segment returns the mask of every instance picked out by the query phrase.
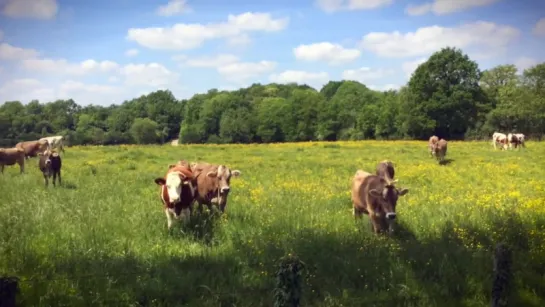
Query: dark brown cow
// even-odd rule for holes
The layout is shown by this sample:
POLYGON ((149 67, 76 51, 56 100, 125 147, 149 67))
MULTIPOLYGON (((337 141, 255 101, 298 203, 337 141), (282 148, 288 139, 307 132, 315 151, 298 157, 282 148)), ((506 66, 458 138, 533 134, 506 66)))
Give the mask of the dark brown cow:
POLYGON ((392 162, 388 160, 383 160, 377 165, 376 170, 376 175, 379 176, 383 177, 394 183, 395 183, 394 179, 395 171, 394 166, 392 162))
POLYGON ((53 185, 56 186, 56 178, 58 177, 59 184, 62 184, 61 176, 61 172, 62 162, 60 155, 54 151, 47 150, 43 153, 38 153, 39 159, 39 168, 43 175, 46 188, 48 185, 49 178, 53 177, 53 185))
POLYGON ((362 170, 358 170, 353 178, 351 191, 353 206, 353 213, 356 219, 361 218, 362 214, 367 214, 372 222, 374 232, 377 233, 393 230, 393 224, 396 217, 396 208, 398 197, 402 196, 408 193, 409 189, 397 189, 394 184, 384 177, 373 175, 362 170))
POLYGON ((37 153, 43 153, 47 148, 48 150, 48 142, 45 140, 38 140, 34 141, 26 141, 17 143, 15 147, 24 149, 25 155, 26 160, 30 157, 35 157, 39 154, 37 153))
POLYGON ((440 139, 436 136, 434 135, 429 138, 428 148, 430 156, 434 157, 435 151, 434 149, 436 145, 439 140, 440 139))
POLYGON ((189 168, 179 165, 171 165, 163 178, 157 178, 154 180, 156 184, 160 186, 160 196, 164 206, 164 210, 167 218, 167 225, 169 230, 172 226, 173 223, 172 216, 173 214, 176 220, 181 218, 185 224, 189 219, 191 214, 191 205, 194 200, 195 189, 194 184, 194 176, 189 168))
POLYGON ((204 162, 198 163, 193 162, 191 165, 192 172, 196 178, 197 190, 195 197, 196 201, 198 202, 199 212, 202 212, 204 203, 212 211, 212 204, 218 205, 221 212, 224 212, 227 204, 227 200, 230 189, 230 180, 232 176, 237 177, 241 175, 240 170, 232 170, 224 165, 216 165, 204 162))
POLYGON ((20 166, 20 173, 24 173, 25 158, 25 154, 23 148, 0 148, 0 165, 1 173, 3 174, 5 164, 7 166, 13 165, 16 163, 20 166))

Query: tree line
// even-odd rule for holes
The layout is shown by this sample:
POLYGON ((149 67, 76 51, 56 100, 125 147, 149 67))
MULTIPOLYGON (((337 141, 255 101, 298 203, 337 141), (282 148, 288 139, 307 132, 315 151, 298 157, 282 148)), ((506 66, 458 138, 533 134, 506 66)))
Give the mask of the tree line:
POLYGON ((292 84, 256 84, 233 91, 220 91, 213 89, 185 100, 177 100, 169 90, 161 90, 126 101, 119 105, 101 106, 95 105, 81 106, 72 100, 59 100, 43 104, 35 99, 26 105, 18 101, 10 101, 0 105, 0 147, 10 146, 22 140, 33 140, 48 135, 65 135, 71 145, 87 144, 106 145, 135 143, 140 144, 161 143, 178 137, 180 143, 252 143, 381 139, 426 139, 433 134, 446 139, 486 139, 495 131, 524 133, 531 138, 541 139, 545 131, 545 62, 519 72, 514 65, 508 64, 481 71, 476 63, 458 48, 446 47, 436 52, 415 70, 407 84, 398 90, 376 91, 357 81, 330 81, 318 91, 308 85, 292 84))

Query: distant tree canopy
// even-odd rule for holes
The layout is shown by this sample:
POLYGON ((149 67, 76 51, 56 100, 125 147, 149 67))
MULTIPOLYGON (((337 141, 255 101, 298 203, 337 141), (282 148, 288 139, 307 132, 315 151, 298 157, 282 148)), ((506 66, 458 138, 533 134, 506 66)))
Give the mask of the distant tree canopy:
POLYGON ((31 140, 47 135, 66 135, 71 145, 84 144, 157 143, 180 137, 180 143, 212 143, 291 142, 317 140, 410 139, 426 139, 433 134, 449 139, 486 139, 495 131, 509 132, 514 131, 525 133, 532 138, 541 138, 545 131, 545 62, 527 69, 519 75, 514 65, 503 65, 481 72, 477 64, 459 49, 447 47, 438 51, 416 69, 407 85, 396 91, 375 91, 356 81, 330 81, 318 91, 306 85, 292 84, 257 84, 234 91, 220 91, 213 89, 204 94, 196 94, 191 99, 177 100, 170 91, 161 90, 127 101, 120 105, 100 106, 95 105, 81 106, 72 100, 60 100, 43 104, 34 100, 25 105, 18 101, 6 102, 0 106, 0 146, 10 146, 22 140, 31 140))

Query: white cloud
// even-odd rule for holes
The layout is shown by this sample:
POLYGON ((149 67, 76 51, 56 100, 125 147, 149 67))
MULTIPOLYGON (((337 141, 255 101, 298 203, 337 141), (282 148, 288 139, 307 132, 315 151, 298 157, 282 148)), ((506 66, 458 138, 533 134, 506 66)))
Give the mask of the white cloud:
POLYGON ((148 64, 128 64, 121 69, 121 73, 125 78, 125 84, 132 86, 150 86, 160 88, 169 85, 175 85, 178 80, 179 76, 178 74, 171 71, 162 65, 157 63, 150 63, 148 64))
POLYGON ((2 40, 4 36, 4 33, 1 29, 0 31, 0 40, 2 40))
POLYGON ((192 58, 190 58, 184 55, 178 55, 173 57, 173 60, 180 62, 184 66, 197 67, 216 68, 239 62, 239 57, 231 54, 219 54, 214 56, 203 56, 192 58))
POLYGON ((247 46, 251 44, 251 39, 249 35, 245 33, 239 35, 228 38, 227 41, 228 45, 238 47, 243 47, 247 46))
POLYGON ((9 17, 18 18, 48 19, 53 19, 57 15, 58 9, 58 5, 56 0, 4 0, 0 2, 2 14, 9 17))
POLYGON ((272 74, 269 78, 270 82, 281 83, 283 84, 295 82, 301 84, 307 84, 315 88, 319 88, 329 81, 329 74, 326 72, 311 72, 292 70, 287 70, 277 74, 272 74))
POLYGON ((228 15, 228 22, 203 24, 187 24, 179 23, 169 27, 163 28, 159 27, 147 28, 132 28, 128 30, 127 39, 135 42, 147 48, 161 50, 178 50, 193 49, 201 46, 205 41, 214 39, 225 38, 230 39, 235 38, 239 38, 248 32, 257 31, 271 32, 285 29, 289 22, 289 18, 273 19, 269 13, 256 13, 249 12, 238 15, 228 15))
POLYGON ((233 82, 242 83, 247 81, 248 79, 257 77, 263 74, 270 73, 275 69, 277 64, 275 62, 267 61, 261 61, 259 62, 239 62, 233 63, 218 67, 218 72, 226 79, 233 82))
POLYGON ((55 100, 55 90, 47 86, 38 80, 29 78, 25 78, 23 79, 16 79, 8 81, 1 86, 0 87, 0 97, 2 97, 2 102, 7 101, 14 101, 18 100, 20 101, 27 102, 38 98, 41 100, 55 100))
POLYGON ((110 61, 104 61, 98 62, 92 59, 86 60, 79 63, 71 63, 64 59, 49 59, 27 59, 22 61, 22 66, 27 70, 34 72, 62 75, 84 75, 98 72, 105 73, 114 72, 119 69, 119 65, 117 63, 110 61))
POLYGON ((399 85, 393 84, 386 84, 384 85, 368 85, 368 89, 369 88, 376 91, 384 91, 393 90, 397 90, 401 87, 399 85))
POLYGON ((316 0, 315 4, 324 11, 329 13, 337 11, 346 10, 367 10, 374 9, 385 6, 390 5, 394 0, 316 0))
POLYGON ((533 29, 533 33, 537 36, 545 36, 545 18, 541 18, 536 24, 533 29))
POLYGON ((331 64, 339 64, 351 62, 360 57, 361 53, 359 50, 345 48, 338 44, 334 44, 329 42, 322 42, 306 45, 302 44, 292 50, 297 59, 307 61, 322 61, 331 64))
POLYGON ((407 78, 410 78, 411 77, 413 72, 417 69, 419 65, 427 61, 427 58, 421 58, 411 61, 404 62, 402 65, 402 69, 405 74, 407 78))
POLYGON ((165 5, 159 6, 156 12, 158 15, 163 16, 170 16, 177 15, 191 11, 190 7, 187 5, 186 0, 171 0, 165 5))
POLYGON ((391 75, 395 72, 390 69, 381 69, 383 68, 375 69, 367 67, 362 67, 354 70, 347 70, 343 71, 342 76, 343 80, 353 80, 365 84, 371 81, 381 79, 391 75))
POLYGON ((0 60, 21 60, 33 58, 38 56, 39 52, 33 49, 27 49, 13 46, 7 43, 0 43, 0 60))
POLYGON ((450 27, 432 26, 420 28, 414 32, 410 32, 403 34, 398 31, 390 32, 373 32, 364 36, 361 42, 361 47, 384 57, 406 57, 427 55, 438 50, 443 47, 452 46, 464 49, 471 47, 485 48, 491 52, 496 52, 505 47, 520 36, 520 31, 514 27, 499 25, 489 22, 480 21, 462 25, 458 27, 450 27))
POLYGON ((409 4, 406 9, 406 14, 413 16, 423 15, 432 12, 436 15, 444 15, 462 11, 470 8, 486 6, 494 3, 500 0, 434 0, 433 2, 429 2, 419 5, 409 4))
POLYGON ((128 49, 127 51, 126 49, 125 55, 129 57, 131 57, 135 56, 139 54, 139 50, 137 49, 128 49))
POLYGON ((514 65, 517 67, 518 71, 518 74, 522 74, 524 71, 524 70, 532 67, 540 63, 536 59, 523 56, 518 58, 514 61, 514 65))

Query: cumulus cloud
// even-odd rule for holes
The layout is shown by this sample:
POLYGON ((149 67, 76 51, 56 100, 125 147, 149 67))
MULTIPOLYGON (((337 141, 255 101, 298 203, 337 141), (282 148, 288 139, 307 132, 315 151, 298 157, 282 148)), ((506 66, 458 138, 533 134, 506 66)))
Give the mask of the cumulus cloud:
POLYGON ((387 84, 383 85, 369 85, 368 88, 369 88, 376 91, 382 91, 397 90, 401 87, 400 86, 395 84, 387 84))
POLYGON ((127 39, 136 42, 142 46, 152 49, 161 50, 182 50, 193 49, 201 46, 205 41, 210 40, 223 38, 230 39, 239 39, 249 32, 269 32, 280 31, 286 28, 289 22, 289 18, 283 18, 275 19, 268 13, 257 13, 248 12, 237 15, 229 14, 226 22, 217 23, 201 24, 196 23, 192 24, 179 23, 170 27, 132 28, 128 29, 127 39))
POLYGON ((225 79, 233 82, 242 83, 246 81, 251 78, 255 78, 261 75, 272 72, 276 67, 277 63, 270 61, 261 61, 257 62, 237 62, 225 65, 218 67, 218 71, 225 79))
POLYGON ((163 16, 170 16, 182 14, 191 11, 191 8, 187 5, 186 0, 171 0, 165 5, 159 6, 156 12, 158 15, 163 16))
POLYGON ((390 5, 394 0, 316 0, 315 3, 319 8, 326 12, 331 13, 336 11, 359 10, 367 10, 374 9, 385 6, 390 5))
POLYGON ((338 44, 334 44, 329 42, 322 42, 306 45, 302 44, 292 50, 297 60, 312 61, 322 61, 333 65, 351 62, 360 57, 361 53, 359 50, 345 48, 338 44))
POLYGON ((133 86, 150 86, 158 88, 162 88, 167 86, 176 84, 179 78, 179 75, 169 70, 163 65, 156 63, 150 63, 148 64, 128 64, 121 69, 121 73, 125 78, 125 84, 133 86))
POLYGON ((128 49, 127 51, 126 49, 125 55, 129 57, 131 57, 135 56, 139 54, 139 50, 137 49, 128 49))
POLYGON ((361 47, 384 57, 406 57, 427 55, 443 47, 452 46, 465 49, 469 47, 484 48, 490 52, 497 51, 507 46, 520 36, 520 31, 514 27, 501 25, 490 22, 477 21, 479 22, 464 24, 457 27, 442 27, 436 25, 417 29, 415 32, 402 33, 398 31, 390 32, 372 32, 364 36, 361 42, 361 47))
POLYGON ((39 54, 39 52, 33 49, 29 49, 17 47, 11 45, 7 43, 0 43, 0 60, 12 60, 10 61, 29 59, 37 57, 39 54))
POLYGON ((371 81, 378 80, 386 77, 391 75, 395 72, 390 69, 383 69, 381 68, 375 69, 367 67, 360 67, 362 68, 351 70, 347 70, 343 71, 342 76, 343 80, 350 80, 357 81, 364 84, 368 83, 371 81))
POLYGON ((419 65, 427 61, 427 58, 421 58, 411 61, 404 62, 402 65, 402 69, 405 74, 406 77, 409 78, 412 76, 413 72, 417 69, 419 65))
POLYGON ((311 72, 295 70, 287 70, 280 73, 270 75, 269 79, 271 82, 284 84, 287 83, 293 83, 306 84, 311 86, 315 88, 320 88, 326 83, 330 80, 329 74, 326 72, 311 72))
POLYGON ((58 5, 56 0, 4 0, 0 2, 0 8, 3 15, 14 18, 27 18, 47 20, 48 19, 53 19, 57 15, 58 9, 58 5))
POLYGON ((413 16, 423 15, 431 12, 437 15, 444 15, 462 11, 472 8, 476 7, 480 7, 487 6, 499 1, 500 0, 434 0, 433 2, 429 2, 419 5, 409 4, 406 9, 406 14, 413 16))
POLYGON ((23 68, 34 73, 43 73, 61 75, 79 75, 79 76, 98 72, 105 73, 114 72, 119 69, 119 65, 117 63, 110 61, 103 61, 99 62, 95 60, 91 59, 86 60, 79 63, 71 63, 64 59, 36 59, 26 59, 22 61, 23 68))
POLYGON ((539 62, 539 61, 533 58, 523 56, 518 58, 514 61, 514 65, 517 67, 518 71, 518 74, 522 74, 524 71, 524 70, 532 67, 540 63, 539 62))
POLYGON ((545 36, 545 18, 541 18, 536 24, 533 29, 533 33, 537 36, 545 36))
POLYGON ((173 57, 173 61, 174 60, 178 62, 183 66, 197 67, 216 68, 234 63, 239 62, 239 57, 231 54, 217 54, 219 55, 211 56, 207 55, 198 57, 191 58, 185 55, 178 55, 173 57))

